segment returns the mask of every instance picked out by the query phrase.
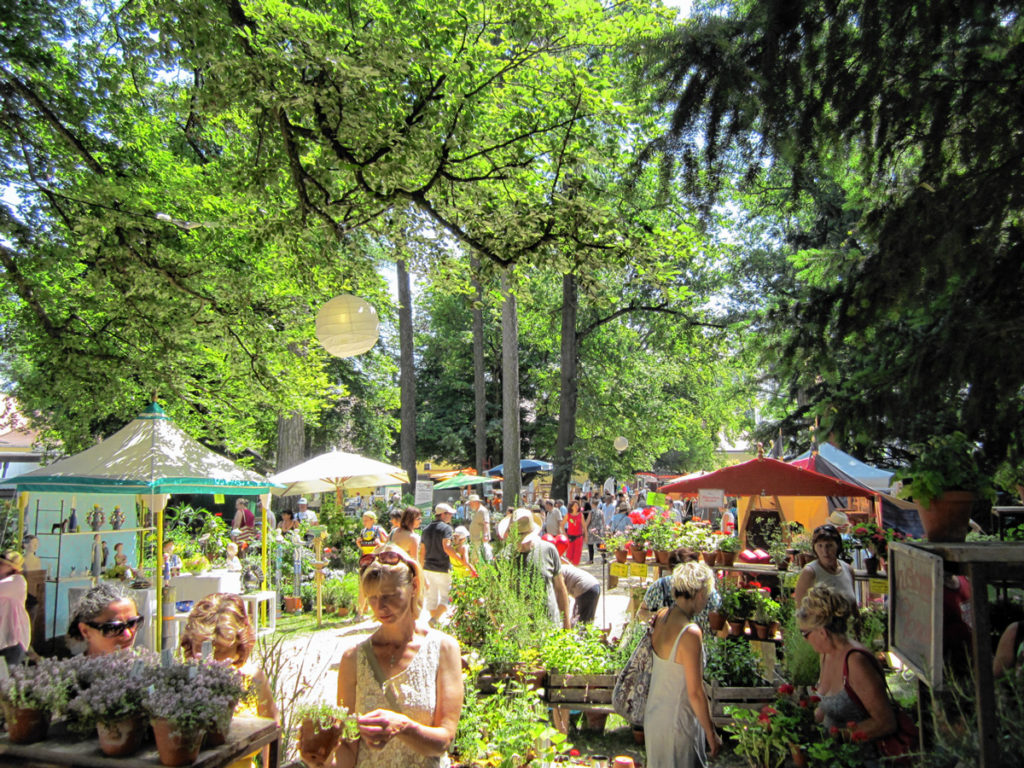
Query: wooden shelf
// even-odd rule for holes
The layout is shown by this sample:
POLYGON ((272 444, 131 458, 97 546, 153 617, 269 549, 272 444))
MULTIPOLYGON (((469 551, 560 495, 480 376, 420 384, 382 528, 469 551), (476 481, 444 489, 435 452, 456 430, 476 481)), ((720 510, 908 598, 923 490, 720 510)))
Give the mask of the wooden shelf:
POLYGON ((147 531, 155 531, 155 528, 122 528, 118 529, 106 528, 102 528, 98 530, 89 530, 85 531, 81 530, 74 532, 63 532, 51 533, 40 532, 35 536, 73 536, 103 534, 113 534, 134 532, 147 531))

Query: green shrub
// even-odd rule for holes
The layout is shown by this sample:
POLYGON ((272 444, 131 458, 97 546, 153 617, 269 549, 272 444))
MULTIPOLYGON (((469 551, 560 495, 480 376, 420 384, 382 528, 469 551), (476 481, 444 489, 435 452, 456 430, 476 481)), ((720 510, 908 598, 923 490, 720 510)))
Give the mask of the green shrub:
POLYGON ((749 687, 767 685, 760 674, 760 664, 758 656, 751 646, 750 642, 742 638, 723 638, 710 637, 705 640, 706 658, 704 676, 708 681, 716 683, 721 686, 749 687))
POLYGON ((820 661, 819 656, 800 632, 794 615, 790 614, 783 624, 783 666, 788 681, 795 686, 816 685, 820 672, 820 661))

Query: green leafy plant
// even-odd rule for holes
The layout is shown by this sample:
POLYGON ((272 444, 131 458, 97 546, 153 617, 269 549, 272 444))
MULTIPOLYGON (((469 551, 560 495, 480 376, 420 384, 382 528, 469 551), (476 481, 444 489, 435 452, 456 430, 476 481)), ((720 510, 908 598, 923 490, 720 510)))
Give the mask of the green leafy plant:
POLYGON ((785 671, 787 679, 795 686, 808 686, 817 684, 820 672, 820 657, 800 632, 794 615, 791 613, 783 623, 783 645, 785 652, 782 657, 782 665, 785 671))
POLYGON ((210 562, 204 555, 196 555, 183 560, 183 569, 187 572, 193 574, 205 572, 210 569, 210 562))
POLYGON ((751 768, 776 768, 782 764, 790 754, 790 746, 791 740, 788 729, 777 719, 778 711, 770 705, 763 706, 759 711, 731 705, 724 707, 725 714, 733 718, 732 722, 723 726, 723 730, 732 735, 735 741, 735 752, 745 757, 751 768))
POLYGON ((983 451, 978 444, 970 440, 960 430, 948 434, 934 436, 925 442, 911 446, 911 453, 917 457, 906 470, 897 473, 894 480, 901 481, 904 485, 899 494, 901 498, 911 498, 925 507, 948 490, 959 490, 970 491, 989 499, 994 498, 994 491, 990 477, 983 473, 983 451))
POLYGON ((735 553, 740 551, 741 546, 739 538, 735 536, 721 536, 717 542, 717 547, 719 551, 727 553, 735 553))
POLYGON ((653 515, 646 525, 649 533, 648 539, 650 547, 657 551, 666 551, 674 548, 674 544, 677 534, 677 526, 664 514, 660 512, 653 515))
POLYGON ((327 730, 339 726, 341 730, 341 737, 346 740, 357 740, 360 736, 357 715, 351 713, 344 707, 322 702, 300 704, 294 711, 292 721, 299 724, 308 719, 317 731, 327 730))
POLYGON ((606 551, 613 552, 617 550, 625 549, 625 545, 629 541, 629 537, 621 533, 610 533, 604 537, 604 543, 606 551))
POLYGON ((557 630, 550 633, 545 637, 539 653, 539 661, 547 671, 568 674, 609 674, 617 671, 621 666, 617 651, 606 643, 604 633, 591 624, 586 624, 571 630, 557 630))
POLYGON ((771 597, 768 589, 764 588, 753 588, 748 591, 751 595, 753 605, 752 614, 752 618, 757 622, 763 624, 769 624, 780 619, 781 613, 781 605, 771 597))
POLYGON ((759 659, 749 642, 743 639, 736 639, 711 637, 705 641, 706 657, 704 672, 704 678, 721 686, 752 687, 766 684, 761 675, 759 659))

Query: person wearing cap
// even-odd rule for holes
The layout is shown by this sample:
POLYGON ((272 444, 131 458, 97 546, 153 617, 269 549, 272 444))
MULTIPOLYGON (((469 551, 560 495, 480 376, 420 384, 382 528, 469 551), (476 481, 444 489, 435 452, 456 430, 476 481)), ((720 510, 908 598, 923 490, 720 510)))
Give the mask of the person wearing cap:
POLYGON ((524 508, 516 509, 514 520, 521 537, 518 547, 517 557, 520 564, 528 564, 544 580, 547 596, 548 618, 554 622, 561 622, 564 629, 571 628, 571 618, 568 608, 568 593, 563 575, 560 557, 555 545, 543 540, 540 536, 541 525, 530 511, 524 508))
POLYGON ((449 601, 452 561, 465 565, 466 562, 453 547, 453 530, 450 524, 455 510, 445 502, 435 506, 435 519, 423 529, 419 558, 427 584, 425 605, 431 616, 430 625, 435 626, 447 609, 449 601))
POLYGON ((306 497, 300 497, 297 503, 297 509, 295 515, 295 519, 300 522, 305 522, 311 525, 315 525, 318 521, 318 518, 314 510, 308 508, 306 497))
POLYGON ((0 555, 0 657, 4 658, 9 666, 22 663, 31 641, 31 621, 25 606, 27 595, 27 582, 21 574, 24 561, 21 554, 13 550, 9 550, 0 555))
POLYGON ((854 582, 853 570, 850 565, 840 559, 843 549, 842 537, 837 527, 830 522, 816 527, 812 534, 812 545, 816 559, 811 562, 802 569, 794 591, 795 604, 799 606, 804 596, 816 585, 827 585, 840 595, 849 601, 856 613, 858 603, 854 582))
POLYGON ((491 536, 490 527, 490 511, 479 495, 471 494, 468 499, 468 506, 471 517, 469 529, 469 537, 474 549, 475 558, 479 559, 479 551, 484 544, 490 541, 491 536))

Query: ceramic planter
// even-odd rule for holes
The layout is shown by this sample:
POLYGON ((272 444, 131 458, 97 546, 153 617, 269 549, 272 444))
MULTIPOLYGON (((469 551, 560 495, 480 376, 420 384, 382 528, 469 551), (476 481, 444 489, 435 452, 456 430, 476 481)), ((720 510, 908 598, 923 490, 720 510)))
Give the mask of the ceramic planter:
POLYGON ((968 532, 971 512, 977 497, 974 493, 967 491, 947 491, 932 501, 930 505, 921 509, 919 514, 926 540, 938 542, 963 542, 968 532))
POLYGON ((171 721, 163 718, 152 718, 151 722, 161 764, 172 767, 186 765, 195 762, 200 750, 205 733, 204 728, 197 731, 183 731, 171 721))
POLYGON ((41 709, 29 708, 17 708, 4 704, 5 717, 7 721, 8 735, 11 742, 17 744, 30 744, 46 739, 51 717, 49 712, 41 709))
POLYGON ((617 549, 614 553, 616 561, 620 563, 625 563, 628 558, 628 551, 624 549, 617 549))
POLYGON ((286 596, 284 599, 284 611, 291 613, 302 613, 302 597, 290 597, 286 596))
POLYGON ((135 716, 114 721, 97 723, 97 732, 100 749, 106 755, 114 757, 123 757, 132 755, 140 749, 146 733, 146 724, 143 715, 135 716))

